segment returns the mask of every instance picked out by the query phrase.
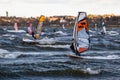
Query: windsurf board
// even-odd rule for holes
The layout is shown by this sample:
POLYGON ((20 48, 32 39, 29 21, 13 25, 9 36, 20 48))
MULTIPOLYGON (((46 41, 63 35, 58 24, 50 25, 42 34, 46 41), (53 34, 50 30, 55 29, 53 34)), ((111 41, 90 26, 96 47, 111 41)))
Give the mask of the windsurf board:
POLYGON ((71 58, 82 59, 83 59, 83 57, 75 55, 67 54, 67 57, 71 58))

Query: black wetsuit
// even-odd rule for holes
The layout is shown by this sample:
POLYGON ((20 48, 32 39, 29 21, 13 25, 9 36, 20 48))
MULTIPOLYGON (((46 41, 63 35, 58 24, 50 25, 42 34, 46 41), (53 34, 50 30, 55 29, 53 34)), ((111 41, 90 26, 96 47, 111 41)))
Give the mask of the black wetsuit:
POLYGON ((74 49, 74 47, 73 42, 70 46, 70 47, 73 53, 74 51, 75 54, 80 56, 80 55, 77 50, 74 49))
POLYGON ((32 32, 32 36, 35 40, 36 39, 35 34, 36 33, 32 32))

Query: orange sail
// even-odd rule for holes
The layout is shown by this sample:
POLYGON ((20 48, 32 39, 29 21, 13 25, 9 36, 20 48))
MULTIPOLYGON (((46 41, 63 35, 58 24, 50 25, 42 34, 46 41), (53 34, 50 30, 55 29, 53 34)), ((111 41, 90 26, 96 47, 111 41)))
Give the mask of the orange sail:
POLYGON ((42 31, 43 25, 44 20, 45 22, 45 16, 41 15, 39 19, 38 24, 35 31, 36 31, 35 34, 36 32, 35 37, 37 39, 39 39, 42 31))

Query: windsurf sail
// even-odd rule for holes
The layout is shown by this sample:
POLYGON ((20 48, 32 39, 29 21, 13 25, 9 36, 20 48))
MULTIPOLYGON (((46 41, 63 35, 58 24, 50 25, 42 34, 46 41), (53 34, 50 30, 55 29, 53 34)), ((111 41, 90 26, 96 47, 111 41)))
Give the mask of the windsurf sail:
POLYGON ((68 22, 64 19, 66 18, 61 18, 60 20, 60 24, 61 24, 63 29, 65 30, 65 24, 68 22))
POLYGON ((106 32, 106 28, 104 20, 102 23, 102 28, 103 28, 101 33, 105 34, 106 32))
POLYGON ((14 27, 15 31, 18 31, 18 28, 17 23, 14 23, 14 27))
POLYGON ((33 30, 32 32, 32 24, 33 23, 29 22, 28 23, 27 33, 32 34, 33 30))
POLYGON ((45 16, 41 15, 38 21, 38 24, 36 28, 34 37, 37 39, 40 38, 41 33, 42 31, 43 25, 44 19, 45 21, 45 16))
POLYGON ((73 42, 71 46, 71 48, 73 51, 74 52, 78 55, 81 55, 79 54, 85 51, 88 50, 89 46, 89 39, 88 26, 87 16, 86 12, 79 12, 75 22, 73 34, 73 42))

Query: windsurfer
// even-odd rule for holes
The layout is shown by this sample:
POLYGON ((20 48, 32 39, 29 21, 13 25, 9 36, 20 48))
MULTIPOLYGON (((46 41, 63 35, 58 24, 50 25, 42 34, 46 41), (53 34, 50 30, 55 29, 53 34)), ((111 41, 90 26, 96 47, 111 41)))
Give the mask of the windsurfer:
POLYGON ((41 15, 38 21, 38 24, 35 31, 33 32, 32 33, 32 37, 35 39, 39 39, 42 31, 43 23, 45 19, 45 16, 41 15))
POLYGON ((75 46, 74 41, 74 39, 72 39, 72 45, 71 43, 70 47, 72 51, 73 52, 77 55, 79 55, 80 57, 80 55, 76 49, 75 51, 75 47, 73 46, 75 46))
POLYGON ((39 38, 39 34, 34 34, 36 33, 32 32, 32 36, 34 39, 38 39, 39 38))
POLYGON ((72 43, 70 47, 71 49, 75 54, 80 56, 81 53, 87 50, 88 50, 89 44, 89 38, 88 25, 87 16, 85 12, 79 12, 78 17, 77 16, 74 28, 73 35, 72 43))
POLYGON ((74 44, 73 40, 74 42, 74 39, 72 39, 72 44, 70 46, 71 50, 75 53, 74 44))
POLYGON ((33 30, 32 32, 32 23, 30 22, 28 22, 28 27, 26 32, 29 34, 32 34, 33 30))
POLYGON ((95 25, 95 31, 98 31, 97 27, 97 23, 93 24, 95 25))
POLYGON ((65 25, 67 24, 67 20, 66 22, 65 17, 64 17, 60 19, 60 24, 65 31, 65 25))
POLYGON ((102 23, 102 27, 103 29, 101 33, 104 34, 106 33, 106 25, 104 21, 102 23))
POLYGON ((18 26, 16 21, 14 24, 14 27, 15 31, 18 31, 18 26))

